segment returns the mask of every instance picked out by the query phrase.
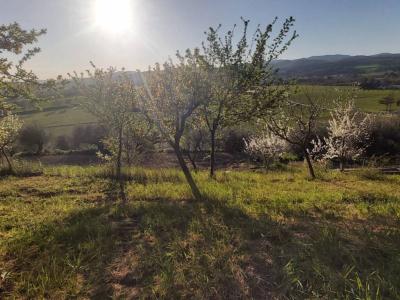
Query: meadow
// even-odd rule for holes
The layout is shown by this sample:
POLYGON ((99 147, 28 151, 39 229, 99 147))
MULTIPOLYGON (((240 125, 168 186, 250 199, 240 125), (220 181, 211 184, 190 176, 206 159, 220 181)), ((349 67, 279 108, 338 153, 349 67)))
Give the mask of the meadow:
POLYGON ((107 298, 208 299, 238 299, 242 298, 277 299, 400 299, 400 175, 381 175, 372 170, 364 169, 352 173, 318 170, 318 179, 310 181, 301 166, 290 166, 285 169, 267 172, 261 170, 219 171, 215 180, 209 179, 207 172, 200 171, 194 175, 203 194, 203 201, 194 201, 182 173, 174 169, 161 169, 137 168, 125 169, 127 204, 120 203, 116 189, 105 168, 101 166, 83 167, 73 166, 39 167, 35 176, 1 178, 0 186, 0 298, 21 299, 107 298))

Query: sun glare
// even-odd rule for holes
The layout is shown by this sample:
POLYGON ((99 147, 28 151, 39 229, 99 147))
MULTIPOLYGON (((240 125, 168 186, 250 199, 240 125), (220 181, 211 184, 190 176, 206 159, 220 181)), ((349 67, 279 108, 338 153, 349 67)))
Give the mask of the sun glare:
POLYGON ((95 7, 95 15, 96 25, 103 30, 108 31, 112 33, 122 33, 128 31, 132 26, 132 8, 130 0, 96 0, 95 7))

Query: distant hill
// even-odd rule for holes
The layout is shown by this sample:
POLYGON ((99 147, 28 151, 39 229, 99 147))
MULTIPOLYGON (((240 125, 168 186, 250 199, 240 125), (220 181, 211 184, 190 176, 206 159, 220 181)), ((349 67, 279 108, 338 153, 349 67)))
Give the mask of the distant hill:
POLYGON ((346 80, 370 76, 382 77, 388 74, 400 77, 400 54, 383 53, 369 56, 332 55, 314 56, 306 58, 291 60, 278 60, 274 62, 274 66, 279 70, 277 73, 286 78, 296 78, 305 80, 310 79, 321 80, 327 77, 346 80))

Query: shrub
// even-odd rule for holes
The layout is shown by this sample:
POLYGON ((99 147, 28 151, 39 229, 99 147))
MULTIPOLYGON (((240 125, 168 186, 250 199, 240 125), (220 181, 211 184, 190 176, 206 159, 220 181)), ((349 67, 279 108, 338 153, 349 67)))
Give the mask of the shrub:
POLYGON ((41 154, 43 150, 45 145, 48 141, 49 137, 44 128, 37 124, 33 124, 35 125, 29 125, 24 127, 21 131, 19 137, 19 144, 23 146, 25 151, 26 150, 31 151, 35 151, 37 155, 38 154, 41 154))

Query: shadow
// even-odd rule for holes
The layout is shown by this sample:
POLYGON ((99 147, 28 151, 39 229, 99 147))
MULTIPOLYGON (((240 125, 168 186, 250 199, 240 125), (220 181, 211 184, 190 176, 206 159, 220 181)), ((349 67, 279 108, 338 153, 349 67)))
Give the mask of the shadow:
POLYGON ((306 211, 291 210, 279 212, 281 219, 265 214, 250 215, 230 202, 221 202, 209 199, 202 202, 188 201, 177 202, 160 199, 131 200, 122 208, 107 202, 102 206, 80 209, 64 219, 44 224, 17 240, 10 241, 6 255, 12 263, 10 270, 25 280, 32 288, 28 290, 8 284, 3 295, 53 298, 59 295, 97 299, 165 298, 170 299, 239 299, 344 298, 378 294, 384 298, 395 298, 399 295, 400 277, 399 249, 400 245, 399 221, 375 217, 351 222, 339 216, 330 218, 320 213, 317 208, 306 211))

